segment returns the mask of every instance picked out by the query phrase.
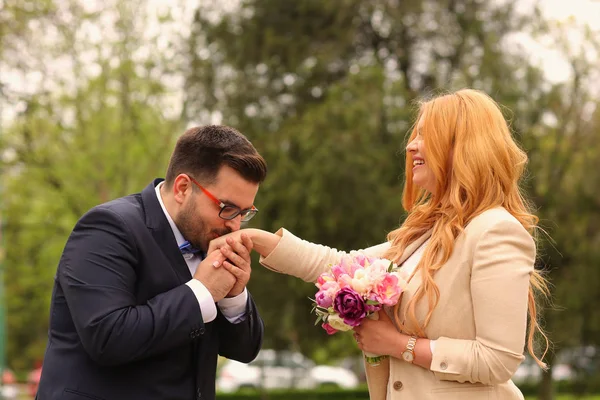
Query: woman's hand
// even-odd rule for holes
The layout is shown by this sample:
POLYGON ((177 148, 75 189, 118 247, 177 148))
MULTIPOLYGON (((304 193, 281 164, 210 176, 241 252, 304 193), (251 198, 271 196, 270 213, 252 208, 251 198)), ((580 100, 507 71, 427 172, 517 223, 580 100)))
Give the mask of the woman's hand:
POLYGON ((224 235, 212 240, 209 244, 207 254, 209 254, 213 251, 221 248, 227 245, 227 239, 230 238, 239 243, 244 243, 242 236, 246 236, 252 243, 252 248, 262 256, 265 257, 269 255, 277 245, 281 237, 275 234, 255 228, 246 228, 224 235))
POLYGON ((382 355, 390 355, 395 356, 397 350, 402 349, 402 334, 396 328, 386 313, 383 309, 379 311, 379 320, 375 320, 367 318, 363 319, 360 326, 354 328, 354 336, 360 349, 367 352, 382 355))
POLYGON ((251 241, 248 234, 247 229, 240 229, 242 230, 235 231, 219 237, 214 239, 210 241, 208 251, 207 249, 207 254, 209 254, 216 250, 220 249, 228 245, 227 239, 231 238, 234 242, 243 244, 244 242, 242 238, 242 234, 248 238, 247 240, 251 241))
MULTIPOLYGON (((366 318, 362 321, 360 326, 354 328, 355 333, 354 335, 360 349, 367 352, 382 355, 388 355, 395 358, 401 359, 409 340, 410 336, 400 333, 385 311, 381 310, 379 313, 379 320, 373 320, 366 318)), ((418 365, 426 369, 430 369, 432 358, 432 353, 429 339, 425 338, 418 338, 416 344, 414 351, 414 359, 413 364, 418 365)))

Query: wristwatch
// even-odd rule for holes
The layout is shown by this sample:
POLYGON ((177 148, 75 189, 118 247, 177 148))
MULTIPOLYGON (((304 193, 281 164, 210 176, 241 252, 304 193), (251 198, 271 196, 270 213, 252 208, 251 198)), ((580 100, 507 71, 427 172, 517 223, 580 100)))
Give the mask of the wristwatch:
POLYGON ((404 361, 412 363, 415 357, 414 350, 416 344, 417 338, 416 336, 411 336, 408 341, 407 345, 403 353, 402 352, 402 357, 404 361))

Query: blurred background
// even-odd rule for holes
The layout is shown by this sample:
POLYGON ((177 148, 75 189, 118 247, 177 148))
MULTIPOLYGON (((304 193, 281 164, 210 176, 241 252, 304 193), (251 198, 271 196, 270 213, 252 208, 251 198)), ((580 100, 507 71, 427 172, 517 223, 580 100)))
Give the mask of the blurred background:
MULTIPOLYGON (((0 364, 3 397, 28 399, 35 390, 46 344, 51 290, 58 259, 75 221, 92 206, 142 189, 153 177, 162 177, 175 139, 189 126, 213 123, 234 126, 246 135, 267 160, 270 172, 255 201, 261 211, 249 225, 273 231, 283 226, 304 238, 347 251, 380 243, 405 217, 400 203, 405 139, 415 118, 415 101, 432 94, 465 87, 482 89, 503 105, 514 133, 531 158, 524 186, 538 208, 542 226, 553 240, 541 235, 539 268, 549 272, 555 305, 542 314, 555 348, 545 357, 552 367, 544 373, 528 358, 514 378, 530 399, 563 399, 600 393, 600 145, 600 1, 588 0, 185 0, 0 0, 0 71, 1 223, 0 364)), ((219 399, 232 399, 245 389, 263 399, 367 399, 359 351, 349 334, 328 335, 314 323, 309 296, 315 295, 314 285, 267 271, 255 263, 250 287, 266 323, 265 351, 249 366, 222 359, 219 364, 219 399)))

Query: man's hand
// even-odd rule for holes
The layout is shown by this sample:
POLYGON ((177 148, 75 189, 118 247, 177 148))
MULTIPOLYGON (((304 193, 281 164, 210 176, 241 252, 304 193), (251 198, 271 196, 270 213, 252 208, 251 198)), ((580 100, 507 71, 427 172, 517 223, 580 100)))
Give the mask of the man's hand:
POLYGON ((219 251, 214 251, 208 255, 198 266, 193 278, 198 280, 207 288, 216 303, 227 295, 232 289, 236 283, 236 277, 226 268, 219 268, 225 261, 225 256, 219 251))
POLYGON ((247 235, 243 233, 240 236, 241 243, 230 237, 226 239, 227 245, 220 247, 219 251, 214 251, 221 253, 223 257, 228 258, 222 264, 223 268, 231 273, 237 280, 230 291, 227 295, 227 297, 235 297, 243 292, 250 278, 251 272, 251 258, 250 254, 253 247, 253 243, 247 235))

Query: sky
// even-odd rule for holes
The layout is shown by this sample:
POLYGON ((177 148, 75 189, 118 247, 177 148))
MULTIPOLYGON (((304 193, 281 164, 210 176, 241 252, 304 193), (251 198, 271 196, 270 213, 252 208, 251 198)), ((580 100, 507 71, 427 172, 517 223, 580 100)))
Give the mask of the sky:
MULTIPOLYGON (((540 4, 542 11, 547 18, 566 23, 570 21, 574 21, 578 24, 587 24, 600 35, 600 0, 540 0, 540 4)), ((522 37, 518 40, 530 49, 531 47, 531 55, 534 60, 541 65, 548 78, 553 81, 561 81, 567 79, 570 75, 570 67, 556 50, 552 50, 553 43, 540 43, 527 37, 522 37)), ((521 0, 522 7, 527 8, 533 4, 533 0, 521 0)), ((575 35, 569 38, 571 44, 576 48, 579 38, 575 35)), ((600 66, 600 59, 596 56, 600 66)))
POLYGON ((600 28, 600 0, 542 0, 541 3, 543 9, 547 16, 551 17, 558 20, 564 20, 573 17, 579 21, 600 28))

